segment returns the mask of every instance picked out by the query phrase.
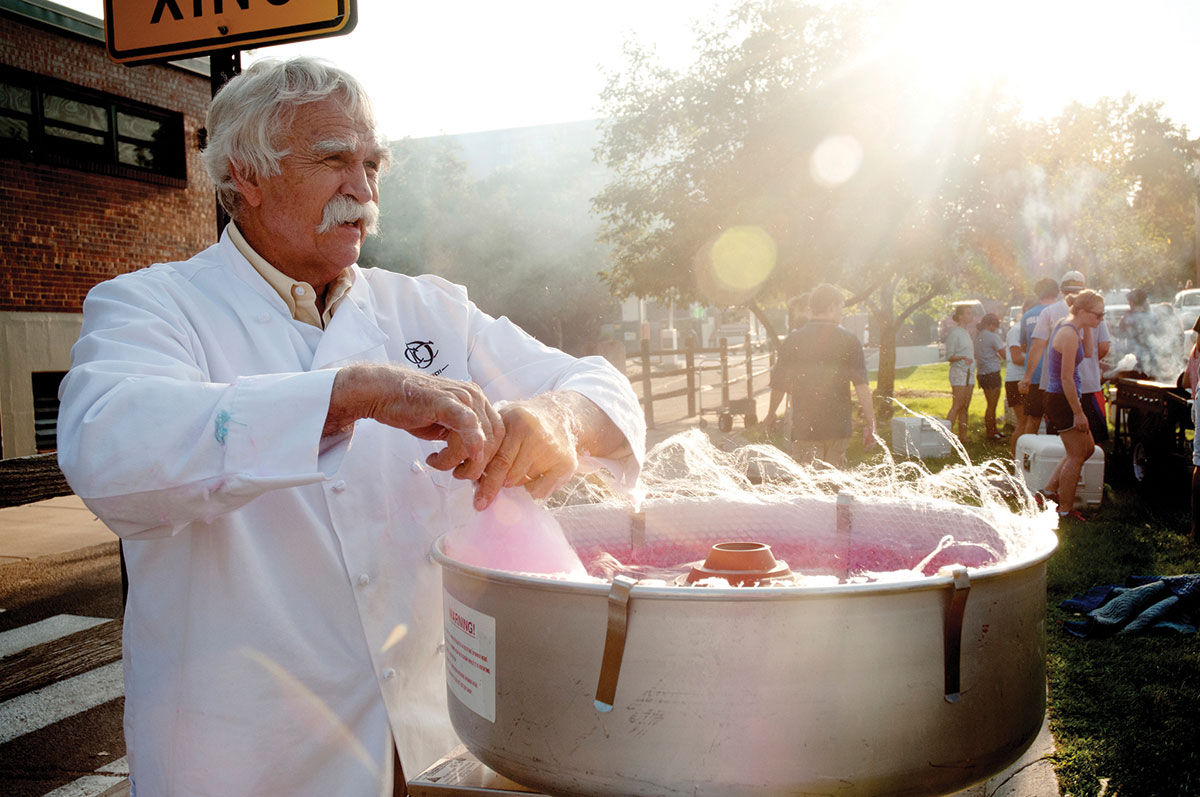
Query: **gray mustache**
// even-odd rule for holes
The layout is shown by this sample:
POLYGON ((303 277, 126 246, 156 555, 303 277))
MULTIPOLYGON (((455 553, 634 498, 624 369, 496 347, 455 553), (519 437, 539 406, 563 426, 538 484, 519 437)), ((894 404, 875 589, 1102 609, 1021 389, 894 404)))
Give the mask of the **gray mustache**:
POLYGON ((378 230, 378 223, 379 211, 376 202, 361 203, 345 195, 339 195, 330 200, 324 208, 321 224, 316 228, 316 232, 323 233, 331 231, 340 224, 363 221, 367 234, 375 234, 378 230))

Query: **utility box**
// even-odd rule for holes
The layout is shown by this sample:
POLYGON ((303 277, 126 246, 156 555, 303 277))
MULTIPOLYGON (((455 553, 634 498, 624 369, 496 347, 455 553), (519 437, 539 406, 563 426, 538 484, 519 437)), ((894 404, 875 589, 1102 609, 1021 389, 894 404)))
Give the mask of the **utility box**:
MULTIPOLYGON (((660 349, 664 351, 677 351, 679 348, 679 343, 678 330, 674 328, 665 328, 660 330, 660 349)), ((664 365, 675 368, 681 367, 682 359, 680 355, 676 353, 666 354, 661 356, 661 361, 664 365)))
MULTIPOLYGON (((1057 466, 1065 458, 1065 450, 1061 439, 1056 435, 1037 435, 1027 434, 1018 439, 1016 450, 1016 461, 1025 484, 1030 491, 1037 491, 1044 487, 1057 466)), ((1074 508, 1100 506, 1103 495, 1105 460, 1103 448, 1096 446, 1093 455, 1084 463, 1076 489, 1074 508)))
POLYGON ((949 435, 951 434, 949 421, 945 419, 933 419, 921 416, 913 417, 892 417, 892 451, 900 455, 922 458, 937 458, 950 456, 953 450, 949 435))

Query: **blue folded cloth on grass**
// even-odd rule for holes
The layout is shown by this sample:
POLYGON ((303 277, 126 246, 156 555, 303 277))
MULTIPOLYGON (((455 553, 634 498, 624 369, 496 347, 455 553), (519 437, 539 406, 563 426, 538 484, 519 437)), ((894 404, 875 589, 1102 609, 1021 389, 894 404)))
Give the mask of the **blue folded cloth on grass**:
POLYGON ((1103 585, 1094 587, 1060 603, 1060 608, 1086 615, 1082 620, 1064 622, 1064 629, 1084 639, 1118 634, 1159 633, 1195 633, 1200 619, 1200 573, 1176 576, 1134 576, 1127 579, 1124 585, 1103 585))

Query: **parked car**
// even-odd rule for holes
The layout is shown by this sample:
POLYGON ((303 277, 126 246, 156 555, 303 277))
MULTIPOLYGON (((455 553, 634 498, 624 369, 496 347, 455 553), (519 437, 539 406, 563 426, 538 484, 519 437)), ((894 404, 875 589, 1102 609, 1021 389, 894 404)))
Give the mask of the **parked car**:
POLYGON ((1129 305, 1124 303, 1116 304, 1105 304, 1105 320, 1111 335, 1116 337, 1118 331, 1125 316, 1130 310, 1129 305))
POLYGON ((1127 295, 1131 289, 1113 289, 1101 291, 1101 294, 1106 306, 1113 305, 1128 305, 1128 299, 1127 295))
POLYGON ((1175 297, 1173 305, 1180 318, 1181 327, 1185 330, 1191 330, 1200 316, 1200 289, 1189 289, 1178 292, 1175 297))

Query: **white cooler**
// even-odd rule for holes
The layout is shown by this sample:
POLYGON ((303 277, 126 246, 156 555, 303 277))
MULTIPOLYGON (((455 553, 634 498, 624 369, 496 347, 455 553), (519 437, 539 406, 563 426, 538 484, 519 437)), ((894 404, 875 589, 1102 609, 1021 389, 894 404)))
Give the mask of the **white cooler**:
MULTIPOLYGON (((1061 440, 1057 435, 1027 435, 1018 438, 1016 450, 1016 460, 1021 475, 1028 489, 1034 491, 1042 489, 1065 454, 1065 450, 1061 440)), ((1084 463, 1075 494, 1075 508, 1099 506, 1103 497, 1104 474, 1104 450, 1096 445, 1093 455, 1084 463)))
POLYGON ((921 458, 934 457, 949 457, 952 452, 952 446, 947 436, 950 432, 949 421, 944 419, 933 419, 918 417, 892 417, 892 452, 903 455, 921 458))

